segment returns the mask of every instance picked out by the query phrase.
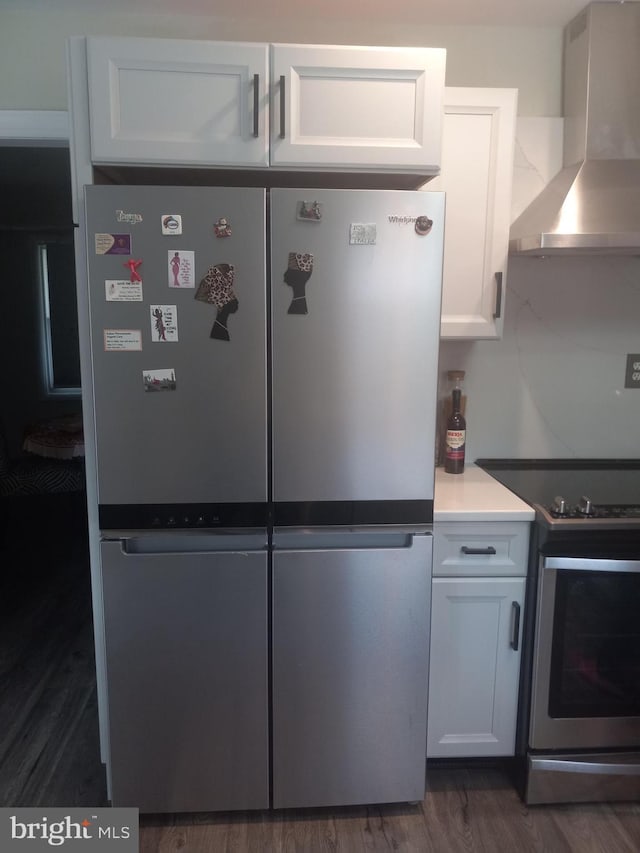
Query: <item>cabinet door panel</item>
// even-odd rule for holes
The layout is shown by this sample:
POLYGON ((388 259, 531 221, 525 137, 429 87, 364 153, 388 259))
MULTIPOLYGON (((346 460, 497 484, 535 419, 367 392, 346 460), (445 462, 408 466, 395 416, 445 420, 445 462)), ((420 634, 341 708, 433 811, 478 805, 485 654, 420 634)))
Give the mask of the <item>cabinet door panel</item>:
POLYGON ((519 643, 513 643, 515 630, 521 622, 516 616, 516 610, 523 607, 525 579, 461 578, 446 579, 436 578, 433 582, 427 756, 432 757, 505 756, 514 754, 520 658, 519 643))
POLYGON ((496 338, 502 335, 509 231, 517 93, 515 89, 447 88, 445 92, 442 162, 441 173, 427 184, 426 190, 444 190, 447 194, 441 330, 441 338, 496 338))
POLYGON ((425 174, 437 173, 440 163, 442 94, 444 86, 445 51, 440 49, 382 48, 288 45, 273 45, 271 56, 271 85, 273 114, 271 152, 271 165, 288 166, 377 168, 400 171, 414 168, 425 174))
POLYGON ((264 167, 268 165, 267 46, 165 39, 89 38, 87 42, 92 158, 94 162, 111 163, 115 162, 136 163, 264 167), (256 104, 254 88, 258 87, 256 104))

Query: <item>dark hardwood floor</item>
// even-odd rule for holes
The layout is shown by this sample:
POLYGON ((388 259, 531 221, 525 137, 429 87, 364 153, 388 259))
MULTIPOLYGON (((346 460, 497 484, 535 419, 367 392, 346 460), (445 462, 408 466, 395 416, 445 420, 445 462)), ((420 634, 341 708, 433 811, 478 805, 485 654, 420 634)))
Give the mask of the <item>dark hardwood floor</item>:
MULTIPOLYGON (((52 506, 11 511, 0 545, 0 806, 108 806, 104 771, 99 755, 88 559, 84 516, 76 503, 60 500, 52 506)), ((144 853, 218 853, 222 851, 284 851, 350 853, 381 850, 433 853, 635 853, 640 850, 640 803, 590 804, 527 808, 520 800, 505 774, 499 767, 442 767, 429 769, 427 796, 416 806, 361 807, 273 812, 140 816, 140 849, 144 853)))
POLYGON ((428 792, 423 802, 415 806, 362 807, 234 814, 211 814, 152 817, 141 816, 140 853, 202 853, 210 851, 317 853, 364 853, 370 851, 405 851, 409 853, 638 853, 640 849, 640 803, 592 804, 528 807, 522 803, 504 773, 498 768, 455 769, 443 768, 428 771, 428 792))
POLYGON ((105 774, 99 755, 94 653, 85 513, 81 494, 7 500, 2 507, 2 536, 0 550, 0 806, 107 806, 105 774))

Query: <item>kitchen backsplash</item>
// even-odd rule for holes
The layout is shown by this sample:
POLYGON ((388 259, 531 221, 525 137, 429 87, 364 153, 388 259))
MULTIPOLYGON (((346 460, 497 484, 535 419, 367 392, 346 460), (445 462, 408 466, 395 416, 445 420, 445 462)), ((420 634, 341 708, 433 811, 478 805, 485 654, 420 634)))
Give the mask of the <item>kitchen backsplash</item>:
POLYGON ((458 368, 466 371, 467 415, 467 460, 483 457, 640 457, 640 389, 624 389, 627 353, 640 353, 640 258, 594 257, 590 259, 563 257, 542 259, 510 258, 506 314, 502 341, 442 342, 440 349, 440 372, 458 368))
MULTIPOLYGON (((467 461, 482 457, 640 457, 640 389, 624 389, 627 353, 640 353, 640 258, 604 257, 557 257, 542 259, 519 257, 509 260, 504 336, 500 341, 442 342, 440 349, 440 377, 452 368, 466 370, 465 389, 467 396, 467 461)), ((513 220, 561 166, 561 119, 518 119, 515 161, 512 216, 513 220)))

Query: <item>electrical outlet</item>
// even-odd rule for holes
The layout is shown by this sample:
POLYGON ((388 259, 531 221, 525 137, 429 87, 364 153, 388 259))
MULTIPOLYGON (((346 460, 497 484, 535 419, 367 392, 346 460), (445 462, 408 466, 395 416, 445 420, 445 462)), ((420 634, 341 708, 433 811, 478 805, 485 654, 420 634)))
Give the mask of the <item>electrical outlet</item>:
POLYGON ((628 354, 627 357, 625 379, 625 388, 640 388, 640 354, 628 354))

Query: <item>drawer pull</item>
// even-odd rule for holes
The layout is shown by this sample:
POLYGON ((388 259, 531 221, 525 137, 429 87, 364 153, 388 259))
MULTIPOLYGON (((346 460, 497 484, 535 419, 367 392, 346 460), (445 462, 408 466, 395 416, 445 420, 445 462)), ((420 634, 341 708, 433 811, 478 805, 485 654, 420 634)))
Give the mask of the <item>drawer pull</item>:
POLYGON ((465 546, 461 546, 461 552, 466 555, 496 555, 496 550, 493 546, 489 546, 482 548, 476 548, 465 546))
POLYGON ((515 651, 518 651, 519 647, 520 618, 521 612, 521 608, 519 603, 513 600, 512 605, 513 622, 512 637, 510 644, 511 648, 515 651))

